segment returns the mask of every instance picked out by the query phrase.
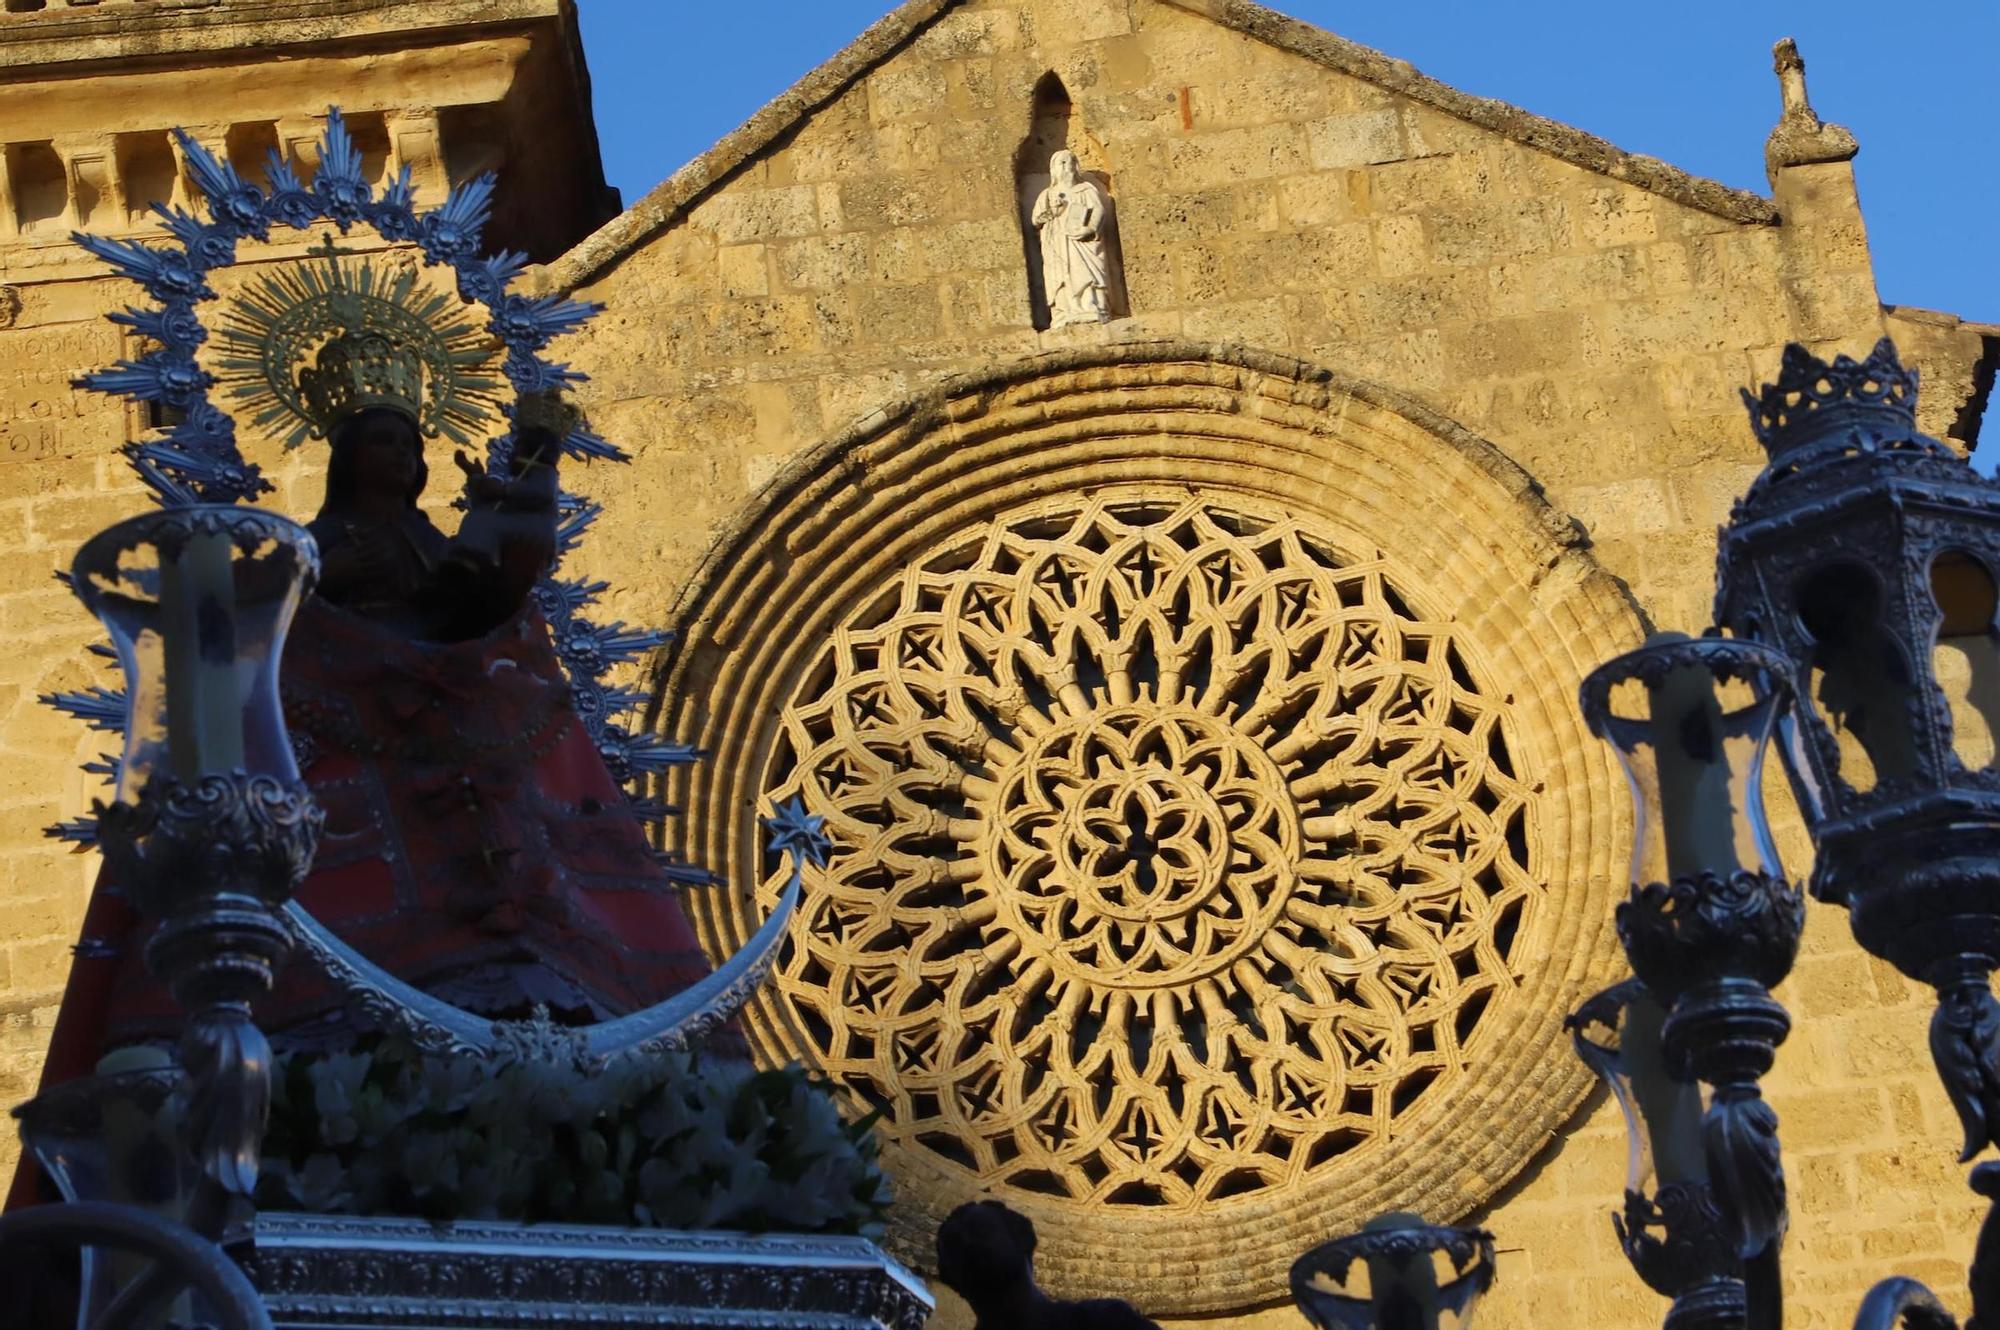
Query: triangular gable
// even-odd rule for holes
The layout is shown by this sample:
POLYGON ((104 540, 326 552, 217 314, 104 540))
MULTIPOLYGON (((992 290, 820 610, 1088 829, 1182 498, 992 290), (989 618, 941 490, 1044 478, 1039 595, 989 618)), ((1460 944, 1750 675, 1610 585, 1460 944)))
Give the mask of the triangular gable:
MULTIPOLYGON (((1688 173, 1656 158, 1626 152, 1600 138, 1501 101, 1467 94, 1422 74, 1409 64, 1248 0, 1150 0, 1200 16, 1234 32, 1438 110, 1582 168, 1738 223, 1776 225, 1778 212, 1769 199, 1688 173)), ((748 120, 546 268, 544 288, 567 291, 595 279, 656 233, 673 224, 702 197, 895 54, 932 21, 964 0, 907 0, 758 111, 748 120)))

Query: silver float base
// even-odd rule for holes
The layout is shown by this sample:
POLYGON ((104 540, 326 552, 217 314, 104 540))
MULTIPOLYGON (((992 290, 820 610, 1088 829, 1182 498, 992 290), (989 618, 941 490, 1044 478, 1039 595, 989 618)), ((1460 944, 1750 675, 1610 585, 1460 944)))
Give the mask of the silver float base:
POLYGON ((432 1330, 523 1330, 759 1327, 765 1330, 921 1330, 935 1302, 913 1275, 867 1239, 471 1222, 436 1227, 425 1221, 260 1212, 253 1245, 241 1258, 279 1330, 432 1330))

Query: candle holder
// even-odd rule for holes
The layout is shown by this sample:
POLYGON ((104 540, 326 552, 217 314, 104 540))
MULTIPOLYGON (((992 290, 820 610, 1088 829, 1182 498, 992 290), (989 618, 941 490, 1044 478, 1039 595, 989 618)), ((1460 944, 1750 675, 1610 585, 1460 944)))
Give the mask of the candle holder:
POLYGON ((1746 1313, 1741 1261, 1729 1239, 1708 1175, 1700 1124, 1706 1107, 1698 1086, 1671 1072, 1664 1046, 1666 1012, 1639 980, 1629 978, 1587 1000, 1567 1021, 1579 1057, 1602 1077, 1622 1111, 1628 1130, 1628 1165, 1624 1213, 1612 1219, 1622 1250, 1645 1283, 1674 1302, 1664 1322, 1668 1330, 1739 1330, 1746 1313))
POLYGON ((190 1014, 178 1050, 188 1087, 187 1143, 204 1179, 188 1212, 190 1225, 216 1238, 248 1215, 268 1102, 270 1051, 249 1010, 289 948, 289 929, 276 912, 304 880, 323 818, 300 779, 283 720, 276 679, 286 630, 317 574, 317 548, 304 528, 275 514, 236 506, 193 506, 161 510, 114 525, 85 544, 73 564, 71 588, 108 629, 125 679, 126 725, 114 802, 95 806, 107 871, 144 914, 161 922, 146 948, 147 963, 190 1014))
POLYGON ((1742 640, 1664 635, 1592 672, 1581 688, 1581 709, 1591 732, 1613 744, 1633 791, 1636 822, 1630 896, 1617 908, 1617 930, 1635 974, 1668 1012, 1662 1028, 1662 1053, 1673 1076, 1697 1078, 1711 1087, 1700 1129, 1706 1177, 1727 1242, 1743 1262, 1749 1325, 1775 1325, 1779 1299, 1777 1256, 1788 1218, 1776 1112, 1763 1100, 1759 1084, 1790 1028, 1789 1016, 1769 991, 1790 972, 1804 923, 1803 896, 1786 882, 1764 815, 1762 777, 1768 743, 1791 701, 1789 660, 1771 648, 1742 640))
POLYGON ((1290 1283, 1295 1302, 1316 1330, 1469 1330, 1478 1299, 1494 1282, 1496 1268, 1492 1234, 1481 1229, 1429 1225, 1414 1215, 1392 1214, 1377 1218, 1361 1231, 1323 1244, 1302 1255, 1291 1268, 1290 1283))

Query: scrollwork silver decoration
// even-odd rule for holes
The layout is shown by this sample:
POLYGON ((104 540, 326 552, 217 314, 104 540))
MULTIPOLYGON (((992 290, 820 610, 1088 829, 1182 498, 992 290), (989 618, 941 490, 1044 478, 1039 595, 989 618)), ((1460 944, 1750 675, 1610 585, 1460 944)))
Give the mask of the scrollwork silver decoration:
POLYGON ((147 913, 169 914, 180 910, 193 895, 243 896, 271 906, 289 900, 308 872, 325 817, 303 786, 269 775, 238 772, 204 774, 188 785, 160 772, 136 803, 95 804, 100 823, 100 842, 109 869, 147 913))
POLYGON ((1702 1123, 1704 1146, 1720 1210, 1740 1256, 1748 1259, 1769 1250, 1781 1240, 1788 1223, 1787 1191, 1780 1150, 1777 1113, 1760 1095, 1753 1081, 1720 1088, 1702 1123))
POLYGON ((1957 974, 1941 975, 1937 987, 1939 998, 1929 1029, 1929 1042, 1935 1065, 1965 1131, 1961 1162, 1968 1161, 1986 1145, 2000 1121, 2000 1004, 1993 996, 1988 977, 1978 962, 1956 968, 1957 974))
POLYGON ((190 1079, 186 1142, 221 1195, 244 1203, 254 1191, 269 1096, 270 1048, 251 1016, 251 1004, 269 990, 276 969, 289 950, 289 935, 274 910, 288 900, 310 866, 324 817, 302 785, 240 771, 205 774, 189 785, 157 770, 136 803, 98 804, 100 837, 109 870, 145 912, 162 920, 147 947, 147 963, 190 1014, 180 1042, 180 1060, 190 1079))
POLYGON ((1665 1296, 1672 1297, 1699 1279, 1728 1270, 1734 1250, 1713 1240, 1721 1217, 1710 1188, 1702 1184, 1670 1184, 1661 1186, 1653 1198, 1627 1189, 1623 1216, 1614 1213, 1612 1219, 1621 1247, 1645 1283, 1665 1296))
POLYGON ((1725 877, 1709 872, 1667 884, 1645 884, 1617 909, 1618 932, 1639 978, 1671 1005, 1666 1028, 1667 1058, 1715 1088, 1703 1121, 1703 1144, 1718 1206, 1730 1228, 1738 1254, 1747 1259, 1775 1245, 1786 1227, 1786 1190, 1778 1146, 1776 1112, 1762 1099, 1758 1084, 1790 1028, 1789 1016, 1767 991, 1790 971, 1804 922, 1804 899, 1797 890, 1767 874, 1745 871, 1725 877))
POLYGON ((597 1228, 464 1220, 443 1229, 418 1219, 264 1213, 244 1257, 245 1266, 268 1306, 286 1324, 459 1327, 465 1330, 542 1325, 696 1327, 713 1330, 811 1326, 858 1330, 922 1330, 935 1306, 921 1280, 860 1237, 597 1228))
POLYGON ((1291 1267, 1290 1284, 1295 1303, 1316 1330, 1400 1330, 1400 1326, 1435 1325, 1441 1312, 1453 1312, 1458 1326, 1469 1323, 1474 1303, 1494 1283, 1496 1267, 1493 1235, 1482 1229, 1427 1225, 1406 1216, 1385 1216, 1363 1231, 1327 1242, 1303 1254, 1291 1267), (1358 1261, 1368 1272, 1365 1290, 1350 1287, 1350 1272, 1358 1261), (1435 1256, 1445 1257, 1446 1267, 1436 1267, 1435 1256))

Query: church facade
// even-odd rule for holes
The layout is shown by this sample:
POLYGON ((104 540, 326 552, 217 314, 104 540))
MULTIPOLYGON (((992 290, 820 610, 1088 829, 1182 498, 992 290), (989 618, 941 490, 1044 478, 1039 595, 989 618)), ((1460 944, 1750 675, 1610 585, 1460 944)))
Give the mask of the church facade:
MULTIPOLYGON (((821 1067, 882 1122, 900 1207, 891 1245, 922 1268, 934 1225, 960 1200, 994 1194, 1037 1220, 1042 1274, 1059 1291, 1123 1295, 1166 1324, 1291 1326, 1282 1277, 1302 1249, 1386 1210, 1481 1223, 1499 1235, 1502 1274, 1480 1323, 1648 1326, 1665 1310, 1620 1256, 1608 1219, 1624 1185, 1624 1129, 1571 1052, 1562 1017, 1623 969, 1610 925, 1632 830, 1624 784, 1574 707, 1581 675, 1659 627, 1698 632, 1710 620, 1714 529, 1762 464, 1735 392, 1772 377, 1785 342, 1857 355, 1888 334, 1923 374, 1922 427, 1969 449, 2000 357, 2000 329, 1879 302, 1845 132, 1813 112, 1795 52, 1779 53, 1768 197, 1731 190, 1517 109, 1447 89, 1401 63, 1243 0, 910 0, 649 195, 616 212, 597 173, 585 78, 568 4, 227 4, 203 11, 7 2, 0 39, 0 225, 0 622, 10 633, 0 809, 0 1091, 29 1094, 89 883, 89 862, 41 836, 92 793, 74 766, 102 744, 34 699, 100 682, 81 617, 51 577, 83 537, 143 502, 116 449, 154 424, 66 385, 122 351, 103 315, 125 298, 66 232, 137 230, 145 199, 186 197, 167 127, 186 123, 241 166, 305 150, 328 103, 340 104, 385 176, 407 162, 424 190, 496 166, 506 183, 490 240, 530 252, 537 286, 608 306, 560 352, 589 377, 577 399, 634 462, 570 475, 605 511, 573 570, 610 581, 614 616, 680 633, 646 674, 654 728, 709 755, 670 784, 675 846, 721 879, 687 898, 711 954, 754 932, 781 882, 758 842, 756 813, 795 793, 826 818, 836 848, 746 1029, 758 1056, 821 1067)), ((1851 945, 1843 919, 1816 905, 1787 1000, 1798 1023, 1766 1088, 1783 1119, 1794 1197, 1787 1280, 1806 1323, 1843 1323, 1867 1285, 1894 1272, 1957 1288, 1978 1215, 1952 1160, 1952 1113, 1921 1054, 1930 997, 1851 945)), ((279 508, 309 512, 320 485, 311 455, 269 456, 279 508)), ((1801 876, 1810 850, 1786 809, 1788 867, 1801 876)))

